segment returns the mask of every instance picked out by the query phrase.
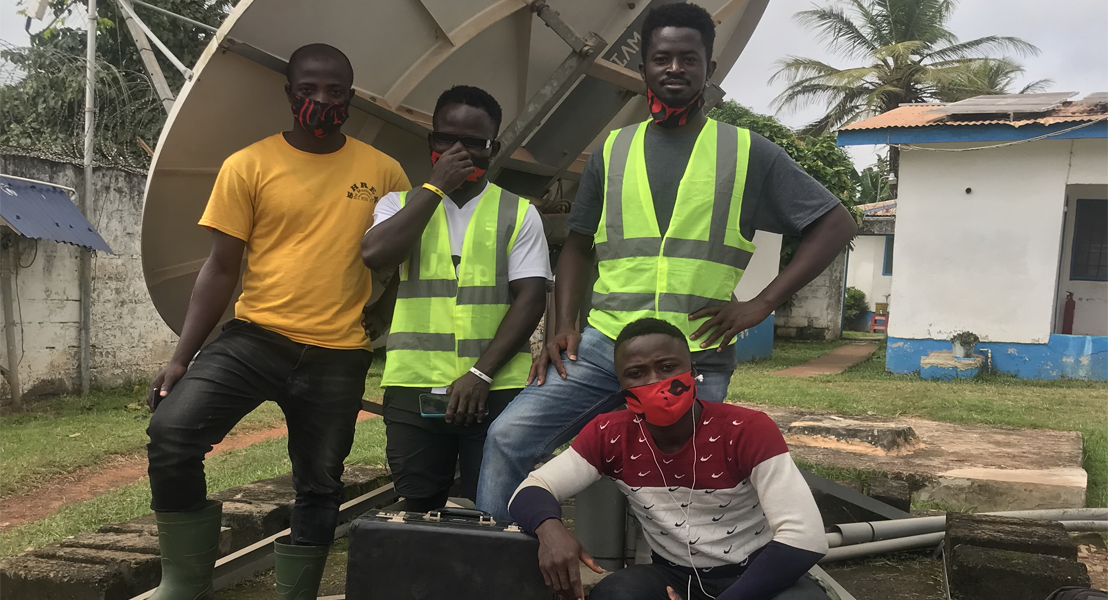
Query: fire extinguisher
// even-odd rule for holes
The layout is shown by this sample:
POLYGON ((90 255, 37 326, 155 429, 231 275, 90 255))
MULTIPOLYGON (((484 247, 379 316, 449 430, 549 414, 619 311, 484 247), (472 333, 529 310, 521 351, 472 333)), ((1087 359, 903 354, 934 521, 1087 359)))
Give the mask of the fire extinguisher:
POLYGON ((1073 331, 1073 326, 1076 304, 1073 296, 1073 292, 1067 291, 1067 298, 1065 302, 1064 307, 1062 326, 1062 334, 1072 335, 1073 331))

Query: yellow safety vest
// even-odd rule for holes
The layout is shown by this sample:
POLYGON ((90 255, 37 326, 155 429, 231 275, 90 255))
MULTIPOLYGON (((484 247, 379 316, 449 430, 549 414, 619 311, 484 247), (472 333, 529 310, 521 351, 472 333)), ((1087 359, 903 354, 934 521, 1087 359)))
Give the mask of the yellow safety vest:
MULTIPOLYGON (((387 341, 387 358, 381 386, 418 387, 446 387, 468 371, 489 345, 511 303, 508 275, 508 256, 515 243, 529 205, 526 200, 491 184, 478 202, 467 228, 457 273, 453 263, 445 207, 438 206, 402 270, 392 325, 387 341)), ((529 347, 525 346, 496 373, 491 386, 492 390, 524 387, 531 363, 529 347)), ((407 193, 402 191, 399 204, 405 205, 407 193)))
MULTIPOLYGON (((689 320, 688 315, 703 308, 728 303, 756 247, 740 233, 740 213, 748 166, 750 131, 709 119, 699 134, 680 184, 671 220, 664 238, 660 233, 646 170, 644 142, 648 121, 611 132, 604 145, 605 177, 604 201, 601 222, 594 237, 599 275, 594 287, 589 323, 610 338, 615 338, 627 324, 649 316, 670 322, 689 336, 707 319, 689 320)), ((688 343, 691 350, 699 351, 702 338, 688 343)))

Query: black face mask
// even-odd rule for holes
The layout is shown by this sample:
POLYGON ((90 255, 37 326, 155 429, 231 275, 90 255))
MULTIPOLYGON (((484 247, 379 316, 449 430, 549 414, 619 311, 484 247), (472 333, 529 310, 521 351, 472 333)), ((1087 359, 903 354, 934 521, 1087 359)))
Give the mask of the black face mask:
POLYGON ((349 116, 349 102, 331 103, 320 103, 308 98, 293 95, 293 101, 291 109, 301 127, 311 132, 318 138, 322 138, 338 131, 349 116))

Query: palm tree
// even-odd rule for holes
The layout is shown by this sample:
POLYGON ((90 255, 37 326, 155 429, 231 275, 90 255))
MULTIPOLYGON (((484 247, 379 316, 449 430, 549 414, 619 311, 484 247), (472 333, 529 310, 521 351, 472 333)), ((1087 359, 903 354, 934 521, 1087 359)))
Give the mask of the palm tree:
POLYGON ((1000 59, 983 59, 965 69, 939 90, 935 98, 941 102, 955 102, 981 95, 1018 93, 1022 94, 1043 92, 1053 84, 1052 79, 1042 79, 1031 82, 1020 88, 1018 92, 1013 92, 1016 78, 1024 73, 1024 68, 1008 58, 1000 59))
MULTIPOLYGON (((828 106, 827 113, 806 127, 805 133, 818 134, 851 122, 888 111, 903 103, 916 103, 965 97, 987 93, 1004 93, 1023 69, 1009 58, 989 58, 989 53, 1010 51, 1020 55, 1035 55, 1039 50, 1033 45, 1017 37, 991 36, 961 42, 947 26, 957 0, 845 0, 846 7, 838 6, 819 7, 796 14, 799 23, 816 31, 831 50, 860 65, 841 69, 815 59, 790 56, 778 63, 779 69, 769 81, 786 80, 789 85, 773 102, 778 111, 820 103, 828 106)), ((1043 88, 1049 82, 1042 80, 1031 85, 1033 89, 1043 88)))

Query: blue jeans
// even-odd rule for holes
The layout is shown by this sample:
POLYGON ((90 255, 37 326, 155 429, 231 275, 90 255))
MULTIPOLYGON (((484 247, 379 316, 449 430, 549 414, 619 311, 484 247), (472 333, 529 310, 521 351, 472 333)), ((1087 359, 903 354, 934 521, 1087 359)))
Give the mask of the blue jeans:
MULTIPOLYGON (((514 491, 539 461, 570 440, 590 421, 598 415, 618 409, 624 402, 621 395, 616 394, 620 389, 614 366, 614 341, 594 328, 586 327, 582 334, 576 362, 561 354, 568 376, 563 380, 552 365, 548 366, 545 383, 540 386, 535 383, 525 388, 492 424, 488 431, 477 492, 477 508, 489 512, 499 521, 512 521, 507 505, 514 491)), ((720 402, 726 397, 728 384, 737 362, 734 345, 723 353, 712 350, 693 353, 693 363, 705 380, 697 384, 698 396, 705 401, 720 402)))

